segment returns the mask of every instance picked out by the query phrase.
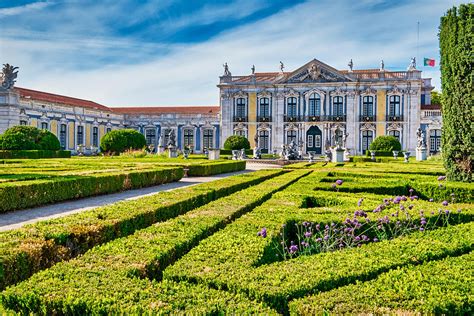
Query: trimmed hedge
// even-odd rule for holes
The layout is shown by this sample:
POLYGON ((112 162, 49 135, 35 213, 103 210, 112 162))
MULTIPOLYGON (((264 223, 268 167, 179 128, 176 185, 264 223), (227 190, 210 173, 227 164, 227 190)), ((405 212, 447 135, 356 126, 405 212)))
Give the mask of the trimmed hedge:
POLYGON ((102 244, 114 239, 132 234, 136 230, 149 226, 157 222, 170 219, 218 198, 225 196, 285 172, 281 170, 263 170, 172 191, 164 192, 134 200, 121 202, 61 218, 35 223, 16 230, 0 233, 0 289, 25 279, 37 271, 47 268, 56 262, 69 259, 78 255, 97 245, 102 244))
MULTIPOLYGON (((163 269, 187 252, 201 240, 212 234, 246 212, 267 200, 276 191, 288 185, 309 172, 303 171, 283 175, 210 203, 186 214, 166 222, 154 225, 126 238, 118 239, 107 244, 93 249, 78 259, 56 266, 5 292, 3 302, 9 308, 26 313, 39 313, 54 314, 65 310, 74 314, 90 313, 95 314, 115 312, 123 313, 126 309, 115 309, 119 306, 128 306, 130 299, 121 297, 125 292, 139 290, 136 285, 121 280, 134 277, 154 279, 161 279, 161 273, 163 269), (79 300, 69 301, 67 293, 73 291, 80 288, 79 300), (58 292, 51 288, 51 282, 63 282, 62 286, 54 285, 58 292), (111 278, 115 284, 112 290, 108 284, 111 278), (58 272, 64 277, 56 281, 58 272), (34 298, 29 293, 24 297, 26 287, 34 298), (107 266, 107 272, 102 268, 107 266)), ((147 311, 148 300, 132 299, 135 310, 147 311)), ((207 302, 202 307, 207 311, 212 311, 212 305, 207 302)))
POLYGON ((474 252, 457 257, 449 257, 443 260, 430 262, 417 266, 409 266, 382 274, 374 280, 367 282, 359 282, 330 291, 290 302, 290 314, 295 315, 349 314, 378 315, 400 314, 400 311, 404 314, 459 315, 472 315, 474 311, 473 307, 472 286, 474 280, 472 276, 474 269, 474 252))
POLYGON ((51 150, 56 151, 60 149, 60 143, 57 137, 52 133, 46 130, 39 129, 32 126, 14 126, 7 129, 2 135, 0 139, 0 149, 7 150, 51 150))
POLYGON ((250 144, 247 138, 243 136, 237 135, 232 135, 227 138, 224 143, 224 149, 231 150, 251 149, 250 148, 250 144))
POLYGON ((52 150, 0 150, 0 159, 34 159, 57 158, 71 158, 71 151, 61 150, 56 151, 52 150))
POLYGON ((137 188, 178 181, 183 177, 184 173, 182 167, 165 167, 155 170, 143 170, 117 173, 97 174, 82 176, 67 176, 50 179, 44 179, 25 181, 11 182, 3 183, 0 187, 0 212, 4 212, 57 202, 72 199, 76 199, 84 197, 110 193, 137 188))
POLYGON ((111 131, 102 137, 100 145, 101 151, 108 153, 118 154, 130 149, 143 149, 146 145, 146 140, 144 135, 137 131, 133 129, 121 129, 111 131))
POLYGON ((227 173, 244 170, 246 169, 246 161, 219 161, 218 163, 200 164, 196 164, 187 166, 188 170, 188 176, 208 176, 218 174, 227 173))

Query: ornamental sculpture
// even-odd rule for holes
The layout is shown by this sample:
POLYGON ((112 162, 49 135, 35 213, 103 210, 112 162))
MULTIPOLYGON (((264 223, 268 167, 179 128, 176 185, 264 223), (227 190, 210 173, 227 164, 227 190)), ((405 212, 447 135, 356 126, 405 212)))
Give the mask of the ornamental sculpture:
POLYGON ((9 89, 13 88, 14 84, 15 84, 18 72, 18 67, 15 67, 7 63, 3 65, 2 76, 2 80, 1 87, 5 89, 9 89))
POLYGON ((230 73, 229 68, 227 62, 223 65, 224 69, 224 76, 231 76, 231 71, 230 73))

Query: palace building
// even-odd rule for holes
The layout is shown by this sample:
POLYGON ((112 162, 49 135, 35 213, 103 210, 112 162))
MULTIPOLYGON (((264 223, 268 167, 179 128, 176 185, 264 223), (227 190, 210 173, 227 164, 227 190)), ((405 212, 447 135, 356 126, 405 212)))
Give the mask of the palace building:
POLYGON ((174 129, 178 148, 188 147, 199 153, 206 148, 222 148, 226 138, 232 135, 244 135, 254 147, 256 139, 262 152, 281 151, 282 145, 295 141, 305 153, 324 154, 325 150, 342 140, 352 155, 365 153, 372 141, 379 135, 393 135, 399 139, 404 150, 415 152, 416 142, 416 130, 420 127, 424 130, 428 147, 433 154, 440 150, 441 114, 439 105, 430 105, 431 78, 423 78, 413 61, 407 71, 386 71, 382 62, 379 69, 353 70, 351 61, 349 70, 338 70, 315 59, 295 70, 285 73, 282 63, 279 72, 257 73, 254 66, 250 75, 235 76, 231 74, 227 65, 218 85, 220 106, 129 107, 110 107, 86 100, 13 86, 16 73, 4 74, 0 94, 0 134, 13 125, 29 125, 49 130, 58 137, 62 148, 75 152, 79 146, 84 146, 86 153, 99 146, 101 137, 113 129, 132 128, 144 134, 148 145, 152 145, 156 149, 167 144, 169 133, 174 129))
POLYGON ((285 72, 282 64, 279 72, 271 72, 257 73, 254 66, 250 75, 233 76, 227 65, 218 85, 220 92, 221 121, 222 139, 234 134, 246 136, 253 146, 256 139, 263 152, 280 151, 282 145, 295 141, 305 153, 324 154, 325 150, 337 142, 343 142, 352 155, 365 153, 374 139, 381 135, 392 135, 399 139, 404 150, 414 152, 417 140, 416 130, 420 127, 424 130, 431 153, 439 152, 441 129, 441 112, 439 106, 430 105, 431 79, 422 78, 421 71, 417 70, 414 58, 407 71, 386 71, 382 61, 379 69, 353 70, 352 59, 349 65, 349 70, 338 70, 318 60, 314 59, 294 71, 285 72))

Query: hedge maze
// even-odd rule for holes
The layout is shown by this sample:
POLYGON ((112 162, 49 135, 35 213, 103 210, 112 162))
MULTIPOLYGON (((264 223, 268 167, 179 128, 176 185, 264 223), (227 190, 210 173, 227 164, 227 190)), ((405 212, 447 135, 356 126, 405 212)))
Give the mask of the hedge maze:
POLYGON ((471 314, 473 310, 472 285, 474 230, 473 184, 446 182, 438 165, 391 163, 337 165, 301 164, 286 170, 261 171, 153 196, 34 225, 0 235, 3 281, 2 303, 6 309, 22 313, 53 314, 269 314, 303 315, 356 313, 363 314, 471 314), (37 247, 23 246, 36 241, 37 247), (5 242, 15 236, 15 242, 5 242))

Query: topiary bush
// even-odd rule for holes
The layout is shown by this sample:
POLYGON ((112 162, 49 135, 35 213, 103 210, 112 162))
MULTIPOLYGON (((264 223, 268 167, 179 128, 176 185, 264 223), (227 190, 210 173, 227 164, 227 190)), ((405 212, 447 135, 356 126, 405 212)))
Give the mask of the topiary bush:
POLYGON ((401 144, 396 137, 392 136, 379 136, 372 142, 370 146, 370 150, 385 152, 400 151, 401 149, 401 144))
POLYGON ((473 36, 474 3, 461 4, 458 8, 454 7, 448 11, 441 19, 439 35, 440 45, 440 62, 442 89, 442 95, 441 99, 443 124, 442 131, 442 153, 448 179, 468 182, 472 181, 474 143, 473 142, 474 134, 473 123, 474 85, 472 68, 473 66, 472 57, 474 53, 473 36))
POLYGON ((243 148, 244 149, 250 149, 250 144, 248 140, 248 139, 243 136, 235 135, 234 135, 227 138, 224 144, 224 149, 231 150, 239 150, 243 148))
POLYGON ((102 152, 118 154, 130 149, 143 149, 146 145, 146 140, 144 135, 135 130, 131 129, 125 129, 121 130, 114 130, 106 134, 101 140, 100 145, 102 152))
POLYGON ((32 126, 13 126, 5 131, 5 132, 0 138, 0 149, 5 150, 60 150, 60 144, 58 138, 52 133, 46 130, 41 130, 32 126))

